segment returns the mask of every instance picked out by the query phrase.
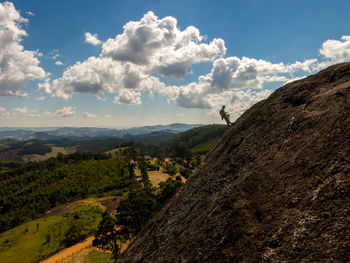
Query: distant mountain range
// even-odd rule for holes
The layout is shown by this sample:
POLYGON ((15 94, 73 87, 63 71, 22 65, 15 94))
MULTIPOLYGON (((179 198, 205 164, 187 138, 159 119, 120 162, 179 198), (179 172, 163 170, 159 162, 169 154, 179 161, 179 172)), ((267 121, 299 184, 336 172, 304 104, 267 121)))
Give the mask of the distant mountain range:
POLYGON ((23 128, 15 127, 0 127, 0 139, 33 140, 31 139, 53 140, 68 139, 83 140, 100 137, 115 137, 134 136, 158 132, 176 133, 185 131, 197 127, 202 126, 202 124, 187 124, 176 123, 168 125, 161 125, 137 127, 126 129, 97 128, 93 127, 46 127, 48 128, 34 127, 23 128))

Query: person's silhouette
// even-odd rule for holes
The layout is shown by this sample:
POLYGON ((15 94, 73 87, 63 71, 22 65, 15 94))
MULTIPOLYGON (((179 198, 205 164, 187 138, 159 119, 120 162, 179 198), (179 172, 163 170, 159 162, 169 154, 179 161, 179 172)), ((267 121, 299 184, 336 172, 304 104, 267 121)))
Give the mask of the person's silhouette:
POLYGON ((222 120, 225 120, 228 126, 231 126, 232 124, 229 119, 229 115, 226 111, 225 113, 225 105, 223 105, 221 111, 220 109, 220 113, 222 120))

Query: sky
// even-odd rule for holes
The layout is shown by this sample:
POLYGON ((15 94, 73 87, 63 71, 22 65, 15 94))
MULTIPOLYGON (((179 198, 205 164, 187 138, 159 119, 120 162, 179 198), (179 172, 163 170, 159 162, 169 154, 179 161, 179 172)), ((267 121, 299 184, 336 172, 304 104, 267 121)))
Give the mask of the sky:
POLYGON ((117 128, 176 123, 224 123, 218 113, 224 104, 233 121, 253 104, 268 97, 273 91, 287 83, 314 73, 331 65, 350 60, 350 1, 296 0, 227 0, 210 1, 204 0, 126 0, 74 0, 20 0, 11 2, 0 1, 0 127, 55 127, 62 126, 113 127, 117 128))

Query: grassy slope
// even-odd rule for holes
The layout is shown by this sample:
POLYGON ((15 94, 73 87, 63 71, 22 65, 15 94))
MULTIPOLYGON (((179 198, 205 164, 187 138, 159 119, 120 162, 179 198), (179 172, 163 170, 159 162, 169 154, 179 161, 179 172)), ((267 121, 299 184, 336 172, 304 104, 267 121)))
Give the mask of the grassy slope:
POLYGON ((211 140, 197 145, 190 149, 191 152, 195 154, 204 154, 210 151, 210 150, 215 144, 219 139, 221 137, 218 137, 211 140))
POLYGON ((18 263, 35 262, 40 259, 44 258, 58 251, 58 250, 64 246, 59 247, 59 238, 62 242, 64 238, 64 233, 68 230, 71 220, 81 220, 86 227, 86 234, 90 234, 95 231, 100 220, 103 209, 100 205, 90 199, 89 200, 80 202, 76 205, 67 213, 51 217, 38 219, 21 225, 1 234, 0 237, 0 263, 18 263), (47 243, 47 235, 50 235, 50 241, 47 243), (59 237, 59 232, 61 233, 60 238, 59 237))
POLYGON ((77 146, 72 146, 60 147, 52 146, 51 148, 51 152, 45 154, 44 157, 47 159, 51 157, 56 157, 58 153, 61 153, 67 155, 67 154, 71 154, 75 152, 76 152, 77 146))
POLYGON ((111 254, 104 252, 93 250, 89 252, 89 253, 86 257, 84 263, 111 263, 113 262, 111 258, 111 254))
POLYGON ((46 244, 45 234, 53 232, 49 230, 53 227, 56 231, 56 227, 62 220, 62 216, 55 216, 48 218, 35 220, 17 227, 0 235, 0 242, 1 246, 0 253, 0 262, 3 263, 32 262, 39 259, 40 257, 54 253, 58 250, 58 243, 56 240, 46 244), (37 224, 39 224, 39 228, 37 232, 37 224), (27 228, 29 232, 25 232, 27 228))
POLYGON ((71 154, 76 152, 77 146, 71 146, 61 147, 51 146, 51 152, 44 154, 46 155, 32 154, 27 154, 23 156, 23 160, 26 162, 31 161, 41 161, 46 160, 52 157, 56 157, 58 153, 61 153, 65 155, 71 154))
POLYGON ((19 143, 18 142, 14 140, 10 139, 1 139, 0 142, 0 151, 10 148, 15 145, 19 143))
MULTIPOLYGON (((58 262, 63 263, 70 263, 74 262, 85 263, 110 263, 115 262, 111 259, 111 255, 112 254, 101 251, 95 249, 91 247, 88 247, 62 260, 58 261, 58 262)), ((56 261, 53 261, 53 263, 56 263, 56 261)))

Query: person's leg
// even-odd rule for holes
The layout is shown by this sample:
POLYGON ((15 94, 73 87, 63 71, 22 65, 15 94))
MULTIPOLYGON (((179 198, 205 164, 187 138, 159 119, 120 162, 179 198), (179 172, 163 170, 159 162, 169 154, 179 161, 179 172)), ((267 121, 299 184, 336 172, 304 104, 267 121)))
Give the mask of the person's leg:
POLYGON ((231 126, 231 123, 227 117, 224 118, 228 126, 231 126))

